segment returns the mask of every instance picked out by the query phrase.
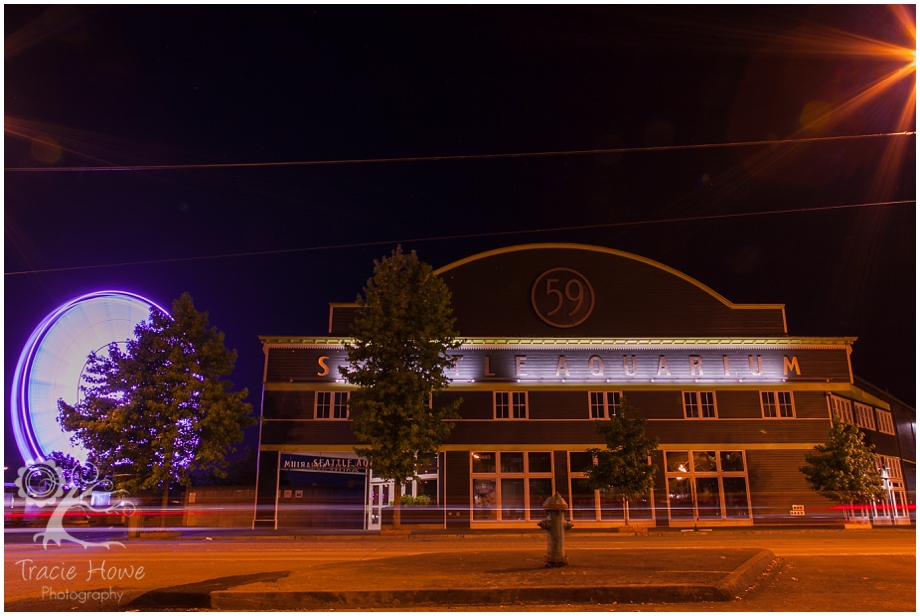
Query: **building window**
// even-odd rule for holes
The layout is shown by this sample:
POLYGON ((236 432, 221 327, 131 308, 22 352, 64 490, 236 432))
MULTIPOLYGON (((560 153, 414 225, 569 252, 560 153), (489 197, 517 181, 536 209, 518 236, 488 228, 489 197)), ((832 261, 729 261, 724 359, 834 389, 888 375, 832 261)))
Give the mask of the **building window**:
POLYGON ((686 418, 716 418, 715 392, 709 391, 701 391, 699 392, 683 392, 684 411, 686 418))
POLYGON ((879 409, 877 409, 878 423, 878 430, 883 433, 893 435, 895 434, 895 430, 892 418, 892 414, 890 412, 879 409))
POLYGON ((881 455, 876 455, 879 472, 884 471, 884 475, 886 479, 895 480, 902 480, 903 476, 900 459, 881 455))
POLYGON ((764 418, 794 418, 795 416, 792 392, 784 391, 761 391, 762 414, 764 418))
POLYGON ((652 492, 642 498, 626 501, 613 489, 604 491, 592 490, 584 486, 585 471, 595 463, 594 457, 583 451, 569 451, 570 510, 572 519, 576 521, 625 521, 627 507, 630 522, 638 520, 654 520, 654 512, 652 492))
POLYGON ((495 419, 527 419, 527 392, 494 392, 494 415, 495 419))
POLYGON ((473 521, 520 521, 545 519, 545 513, 542 508, 543 503, 554 493, 551 452, 471 452, 473 521))
POLYGON ((858 426, 867 430, 875 430, 876 428, 873 408, 870 406, 854 402, 856 423, 858 426))
POLYGON ((878 467, 883 482, 883 486, 887 492, 887 497, 882 501, 873 503, 873 515, 877 518, 890 518, 895 524, 899 521, 908 522, 910 515, 909 502, 907 495, 900 459, 881 455, 876 455, 878 467))
POLYGON ((403 494, 415 497, 421 497, 425 496, 429 498, 431 504, 438 504, 439 500, 438 479, 439 475, 438 460, 438 454, 428 454, 418 456, 426 462, 418 471, 415 477, 403 486, 403 494))
POLYGON ((839 418, 845 423, 851 424, 854 423, 852 407, 851 401, 835 396, 830 396, 831 409, 834 416, 839 418))
POLYGON ((595 419, 604 419, 616 416, 621 402, 621 392, 617 391, 591 391, 589 394, 589 406, 590 418, 595 419))
POLYGON ((674 521, 717 520, 742 520, 751 518, 745 459, 744 451, 664 451, 670 520, 674 521))
POLYGON ((315 419, 347 419, 349 414, 348 403, 350 392, 342 392, 320 391, 316 395, 315 419))

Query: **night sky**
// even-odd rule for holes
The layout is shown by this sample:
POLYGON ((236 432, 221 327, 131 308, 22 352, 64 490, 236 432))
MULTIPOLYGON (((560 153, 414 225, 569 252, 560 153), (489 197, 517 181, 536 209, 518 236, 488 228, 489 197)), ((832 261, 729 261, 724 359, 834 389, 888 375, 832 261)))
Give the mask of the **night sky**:
MULTIPOLYGON (((324 335, 330 302, 352 302, 372 272, 373 262, 400 244, 436 268, 481 251, 522 243, 565 242, 604 246, 640 255, 684 272, 735 303, 783 303, 792 336, 855 336, 853 371, 911 405, 915 405, 916 136, 859 137, 915 130, 914 7, 495 7, 5 6, 4 340, 5 410, 16 362, 29 335, 47 313, 78 295, 107 288, 134 291, 165 307, 187 290, 240 354, 233 379, 259 410, 263 356, 257 335, 324 335), (348 161, 324 165, 188 168, 192 164, 348 161), (33 169, 185 165, 183 169, 37 172, 33 169), (764 141, 774 144, 721 147, 685 147, 764 141), (481 156, 556 152, 546 156, 481 156), (585 150, 630 149, 596 155, 585 150)), ((5 463, 14 469, 20 462, 5 415, 5 463)))

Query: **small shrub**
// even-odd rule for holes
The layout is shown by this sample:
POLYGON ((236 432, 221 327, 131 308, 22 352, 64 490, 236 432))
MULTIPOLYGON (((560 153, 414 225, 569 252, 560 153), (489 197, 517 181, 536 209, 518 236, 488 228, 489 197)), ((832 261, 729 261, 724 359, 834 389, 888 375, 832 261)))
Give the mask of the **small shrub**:
POLYGON ((417 497, 414 497, 410 495, 402 495, 400 501, 402 506, 410 507, 417 506, 426 506, 430 505, 431 501, 430 497, 426 495, 422 495, 417 497))

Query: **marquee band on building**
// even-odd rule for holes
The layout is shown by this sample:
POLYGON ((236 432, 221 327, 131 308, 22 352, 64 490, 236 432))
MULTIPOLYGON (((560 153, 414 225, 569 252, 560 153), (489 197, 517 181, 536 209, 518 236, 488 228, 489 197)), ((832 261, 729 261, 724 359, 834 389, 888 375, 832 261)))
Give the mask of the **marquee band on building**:
MULTIPOLYGON (((541 503, 556 491, 569 503, 568 518, 583 528, 614 527, 629 524, 668 527, 827 524, 862 517, 874 524, 910 524, 915 500, 915 410, 853 374, 851 360, 856 338, 788 334, 783 304, 734 304, 687 275, 643 257, 606 248, 562 243, 512 246, 471 256, 435 271, 449 286, 462 343, 451 383, 436 403, 463 398, 451 437, 427 458, 425 470, 402 488, 404 495, 429 497, 427 506, 403 509, 403 523, 439 528, 531 528, 545 516, 541 503), (814 446, 826 442, 833 415, 858 426, 874 449, 888 497, 865 508, 843 509, 811 491, 799 469, 814 446), (584 469, 593 462, 585 449, 605 445, 594 423, 612 417, 624 401, 647 417, 647 435, 659 438, 656 484, 646 497, 625 502, 614 493, 583 488, 584 469)), ((360 444, 349 429, 351 385, 339 376, 357 305, 333 303, 327 333, 316 336, 261 336, 265 359, 254 527, 379 529, 386 523, 399 487, 378 477, 353 449, 360 444)))

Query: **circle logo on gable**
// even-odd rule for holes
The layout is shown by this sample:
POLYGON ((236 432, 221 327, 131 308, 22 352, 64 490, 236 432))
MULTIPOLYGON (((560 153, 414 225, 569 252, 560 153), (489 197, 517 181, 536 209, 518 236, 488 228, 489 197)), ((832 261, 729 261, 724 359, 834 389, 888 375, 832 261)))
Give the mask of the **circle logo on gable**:
POLYGON ((570 268, 556 268, 545 271, 538 277, 532 288, 531 295, 534 309, 541 320, 554 327, 561 328, 570 328, 578 325, 585 321, 593 311, 595 298, 592 286, 582 274, 570 268))

